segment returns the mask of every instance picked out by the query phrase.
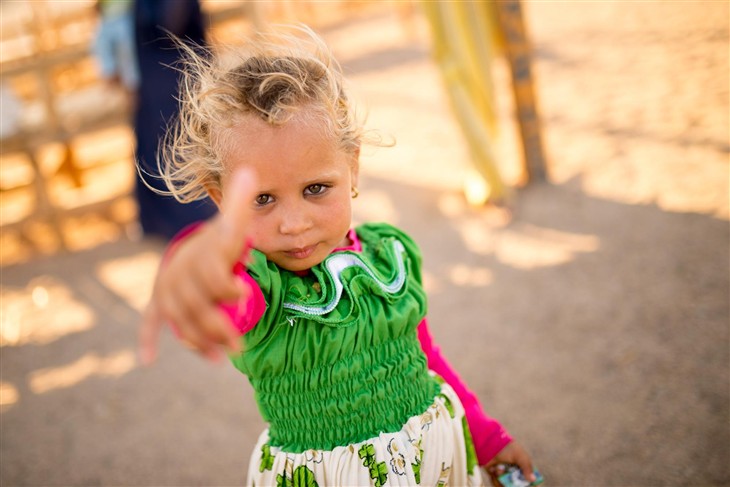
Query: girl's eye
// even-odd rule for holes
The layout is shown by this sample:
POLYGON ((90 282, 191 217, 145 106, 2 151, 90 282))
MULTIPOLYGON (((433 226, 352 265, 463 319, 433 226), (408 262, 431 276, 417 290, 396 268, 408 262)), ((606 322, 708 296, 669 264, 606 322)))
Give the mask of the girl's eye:
POLYGON ((267 204, 271 202, 272 198, 270 195, 266 194, 261 194, 256 197, 255 201, 257 205, 262 206, 267 204))
POLYGON ((313 195, 317 195, 322 193, 326 190, 326 186, 322 184, 314 184, 307 187, 305 192, 308 194, 313 195))

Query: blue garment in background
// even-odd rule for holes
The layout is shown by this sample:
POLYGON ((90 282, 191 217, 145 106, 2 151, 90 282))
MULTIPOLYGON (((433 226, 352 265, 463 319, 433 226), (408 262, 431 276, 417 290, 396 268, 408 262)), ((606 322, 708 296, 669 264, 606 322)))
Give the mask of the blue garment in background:
POLYGON ((137 145, 137 159, 142 175, 138 177, 135 192, 139 208, 139 219, 145 235, 156 235, 168 239, 190 223, 210 218, 217 210, 214 203, 208 198, 188 204, 181 204, 171 197, 157 194, 144 185, 140 177, 144 177, 146 182, 155 188, 166 189, 165 184, 158 178, 157 159, 158 145, 166 130, 168 124, 178 112, 178 103, 177 99, 179 74, 174 68, 179 61, 181 54, 169 37, 170 34, 203 47, 206 41, 202 14, 198 0, 136 0, 134 8, 135 30, 135 44, 140 76, 137 108, 134 119, 134 128, 137 145))
POLYGON ((136 90, 139 82, 139 76, 134 44, 134 21, 132 13, 132 0, 99 0, 100 19, 93 43, 93 51, 99 65, 101 77, 107 80, 117 79, 123 87, 130 91, 136 90))

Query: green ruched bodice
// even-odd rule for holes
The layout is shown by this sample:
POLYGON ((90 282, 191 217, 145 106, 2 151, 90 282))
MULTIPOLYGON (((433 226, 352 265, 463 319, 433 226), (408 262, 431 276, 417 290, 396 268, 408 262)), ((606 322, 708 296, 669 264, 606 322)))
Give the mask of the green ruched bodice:
POLYGON ((440 387, 427 371, 426 361, 415 331, 426 312, 426 297, 421 285, 420 252, 407 235, 387 224, 367 224, 356 228, 363 252, 343 251, 335 252, 305 275, 299 275, 279 268, 255 250, 247 269, 261 288, 266 301, 266 311, 257 325, 242 338, 244 353, 232 357, 233 364, 250 379, 262 417, 269 423, 270 443, 293 453, 315 448, 325 450, 366 440, 381 433, 398 431, 410 417, 423 412, 431 404, 440 387))

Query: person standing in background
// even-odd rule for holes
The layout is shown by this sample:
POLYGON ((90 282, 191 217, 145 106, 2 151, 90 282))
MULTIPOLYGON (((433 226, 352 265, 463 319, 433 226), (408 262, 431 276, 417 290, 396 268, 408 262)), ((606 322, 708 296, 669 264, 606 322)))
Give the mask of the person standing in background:
POLYGON ((96 6, 99 16, 99 23, 94 40, 93 51, 99 67, 101 77, 110 85, 122 87, 132 103, 139 83, 139 74, 134 45, 134 27, 132 11, 133 0, 98 0, 96 6))
POLYGON ((178 48, 172 40, 171 35, 195 45, 206 46, 203 18, 198 0, 136 0, 134 4, 134 36, 140 76, 134 124, 138 170, 135 193, 139 209, 139 219, 144 235, 169 239, 190 223, 207 219, 217 212, 215 204, 207 198, 192 205, 183 205, 170 196, 161 195, 150 188, 165 189, 165 183, 160 179, 157 164, 158 145, 167 128, 179 111, 177 98, 179 73, 176 67, 181 54, 178 48))

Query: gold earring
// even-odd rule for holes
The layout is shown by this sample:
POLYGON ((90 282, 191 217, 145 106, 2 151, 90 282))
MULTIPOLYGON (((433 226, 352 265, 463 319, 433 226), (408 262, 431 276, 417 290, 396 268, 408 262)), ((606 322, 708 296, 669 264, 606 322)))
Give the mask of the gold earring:
POLYGON ((351 191, 352 198, 354 199, 358 197, 359 193, 357 187, 353 187, 351 191))

